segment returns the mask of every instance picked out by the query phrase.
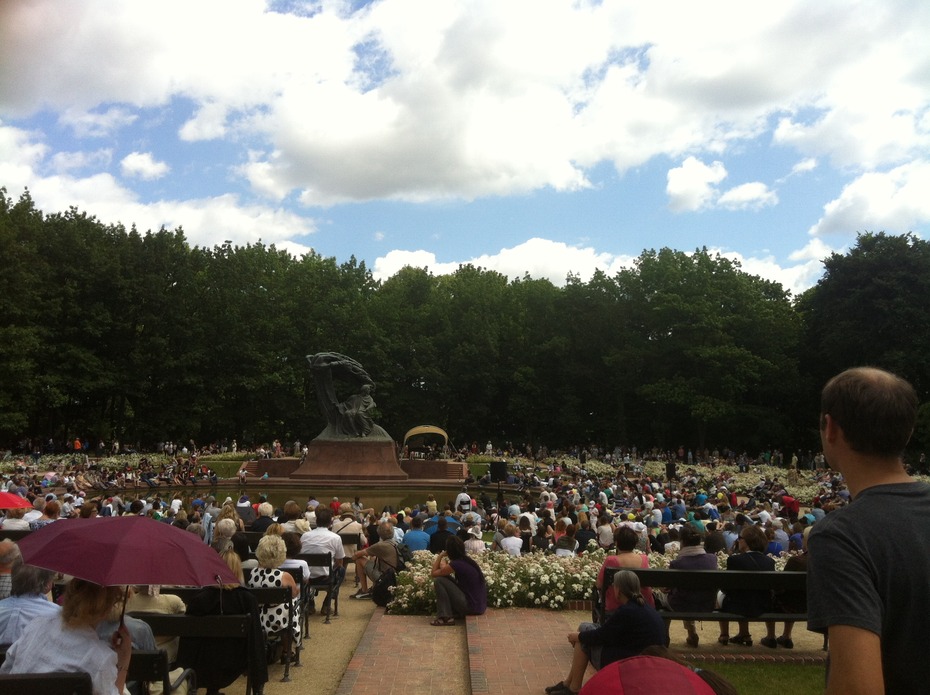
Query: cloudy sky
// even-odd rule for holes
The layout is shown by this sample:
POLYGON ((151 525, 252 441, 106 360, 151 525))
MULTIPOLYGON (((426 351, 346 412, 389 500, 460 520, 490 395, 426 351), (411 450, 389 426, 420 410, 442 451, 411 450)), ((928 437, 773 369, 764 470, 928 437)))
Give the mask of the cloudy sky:
POLYGON ((0 183, 15 200, 26 187, 47 214, 76 206, 103 220, 150 229, 183 227, 192 245, 262 242, 300 254, 309 250, 343 261, 354 255, 383 279, 409 263, 443 274, 467 261, 515 277, 528 273, 561 284, 569 271, 587 279, 597 267, 611 274, 648 248, 711 249, 741 261, 743 268, 798 292, 817 282, 825 255, 848 248, 859 231, 914 232, 926 239, 930 223, 930 8, 927 0, 730 2, 488 0, 274 1, 244 0, 1 0, 0 5, 0 183))

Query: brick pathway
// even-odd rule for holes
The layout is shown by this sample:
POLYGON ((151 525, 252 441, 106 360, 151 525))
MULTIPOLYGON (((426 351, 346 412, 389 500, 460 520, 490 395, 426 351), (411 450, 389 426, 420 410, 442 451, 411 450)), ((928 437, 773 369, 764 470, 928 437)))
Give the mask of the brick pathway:
MULTIPOLYGON (((430 626, 428 616, 387 616, 382 609, 376 609, 335 695, 406 695, 424 693, 508 695, 539 693, 565 676, 570 666, 572 650, 566 638, 567 633, 576 630, 579 622, 590 619, 590 612, 519 609, 489 609, 485 615, 471 617, 453 627, 439 628, 430 626)), ((722 647, 716 643, 717 623, 706 623, 699 626, 702 644, 695 651, 684 647, 685 634, 680 622, 673 622, 671 633, 672 647, 681 659, 714 662, 759 661, 822 664, 826 655, 819 649, 821 637, 798 628, 795 635, 797 646, 794 650, 769 650, 759 645, 750 648, 734 646, 722 647)), ((587 678, 594 672, 589 668, 587 678)))

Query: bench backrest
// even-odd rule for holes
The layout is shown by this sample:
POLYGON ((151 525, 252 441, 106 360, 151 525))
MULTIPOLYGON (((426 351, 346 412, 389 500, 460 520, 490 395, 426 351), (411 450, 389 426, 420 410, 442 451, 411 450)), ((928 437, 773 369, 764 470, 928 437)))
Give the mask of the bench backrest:
MULTIPOLYGON (((806 591, 806 572, 713 570, 692 570, 632 568, 643 586, 695 589, 700 590, 779 590, 806 591)), ((607 568, 615 571, 610 573, 610 582, 617 568, 607 568)), ((607 578, 607 571, 605 571, 605 586, 609 586, 607 578)))
POLYGON ((23 695, 27 693, 41 693, 41 695, 93 695, 92 683, 90 674, 83 672, 70 673, 54 672, 47 673, 7 674, 0 675, 0 695, 23 695))
POLYGON ((340 538, 344 546, 354 546, 359 549, 363 545, 361 533, 340 533, 337 534, 340 538))
POLYGON ((30 530, 23 529, 15 530, 13 529, 7 530, 0 529, 0 539, 7 539, 15 541, 19 541, 33 532, 30 530))
POLYGON ((154 635, 165 636, 194 637, 226 637, 248 639, 251 624, 251 615, 217 615, 197 616, 178 614, 168 614, 137 612, 131 612, 132 616, 144 621, 150 626, 154 635))
POLYGON ((244 531, 245 535, 248 541, 249 547, 252 553, 254 553, 260 540, 265 534, 264 532, 254 531, 244 531))

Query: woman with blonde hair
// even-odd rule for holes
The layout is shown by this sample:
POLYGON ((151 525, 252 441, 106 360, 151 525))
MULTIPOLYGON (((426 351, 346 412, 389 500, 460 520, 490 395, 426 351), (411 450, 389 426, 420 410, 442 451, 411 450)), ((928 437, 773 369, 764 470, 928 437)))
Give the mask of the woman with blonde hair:
MULTIPOLYGON (((299 644, 301 636, 301 625, 299 613, 299 602, 300 588, 291 574, 280 568, 286 559, 286 545, 281 536, 265 535, 259 541, 256 550, 257 567, 251 570, 248 582, 249 588, 284 587, 290 589, 293 602, 293 619, 290 623, 295 643, 299 644)), ((288 626, 289 620, 288 606, 284 604, 275 604, 262 606, 261 620, 266 636, 285 630, 288 626)))
POLYGON ((117 586, 105 587, 76 578, 69 583, 64 596, 60 618, 47 621, 33 621, 8 650, 0 672, 4 674, 64 672, 84 671, 90 674, 95 695, 121 695, 124 689, 132 648, 131 635, 125 625, 121 625, 108 644, 97 637, 96 626, 107 618, 112 608, 123 596, 124 588, 117 586))
POLYGON ((224 504, 219 513, 215 523, 217 524, 224 519, 233 520, 236 530, 245 531, 245 525, 241 518, 236 511, 234 506, 231 504, 224 504))

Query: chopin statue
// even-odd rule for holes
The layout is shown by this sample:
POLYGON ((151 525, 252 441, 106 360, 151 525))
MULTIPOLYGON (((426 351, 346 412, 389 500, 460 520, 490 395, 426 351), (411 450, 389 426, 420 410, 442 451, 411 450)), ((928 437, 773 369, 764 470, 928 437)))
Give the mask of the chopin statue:
POLYGON ((359 363, 350 357, 334 352, 323 352, 307 356, 314 379, 318 400, 328 423, 327 427, 318 439, 349 439, 363 437, 377 439, 392 439, 383 429, 375 424, 369 412, 376 406, 371 393, 375 389, 373 380, 359 363), (341 400, 336 391, 336 381, 335 377, 352 384, 356 391, 341 400))

